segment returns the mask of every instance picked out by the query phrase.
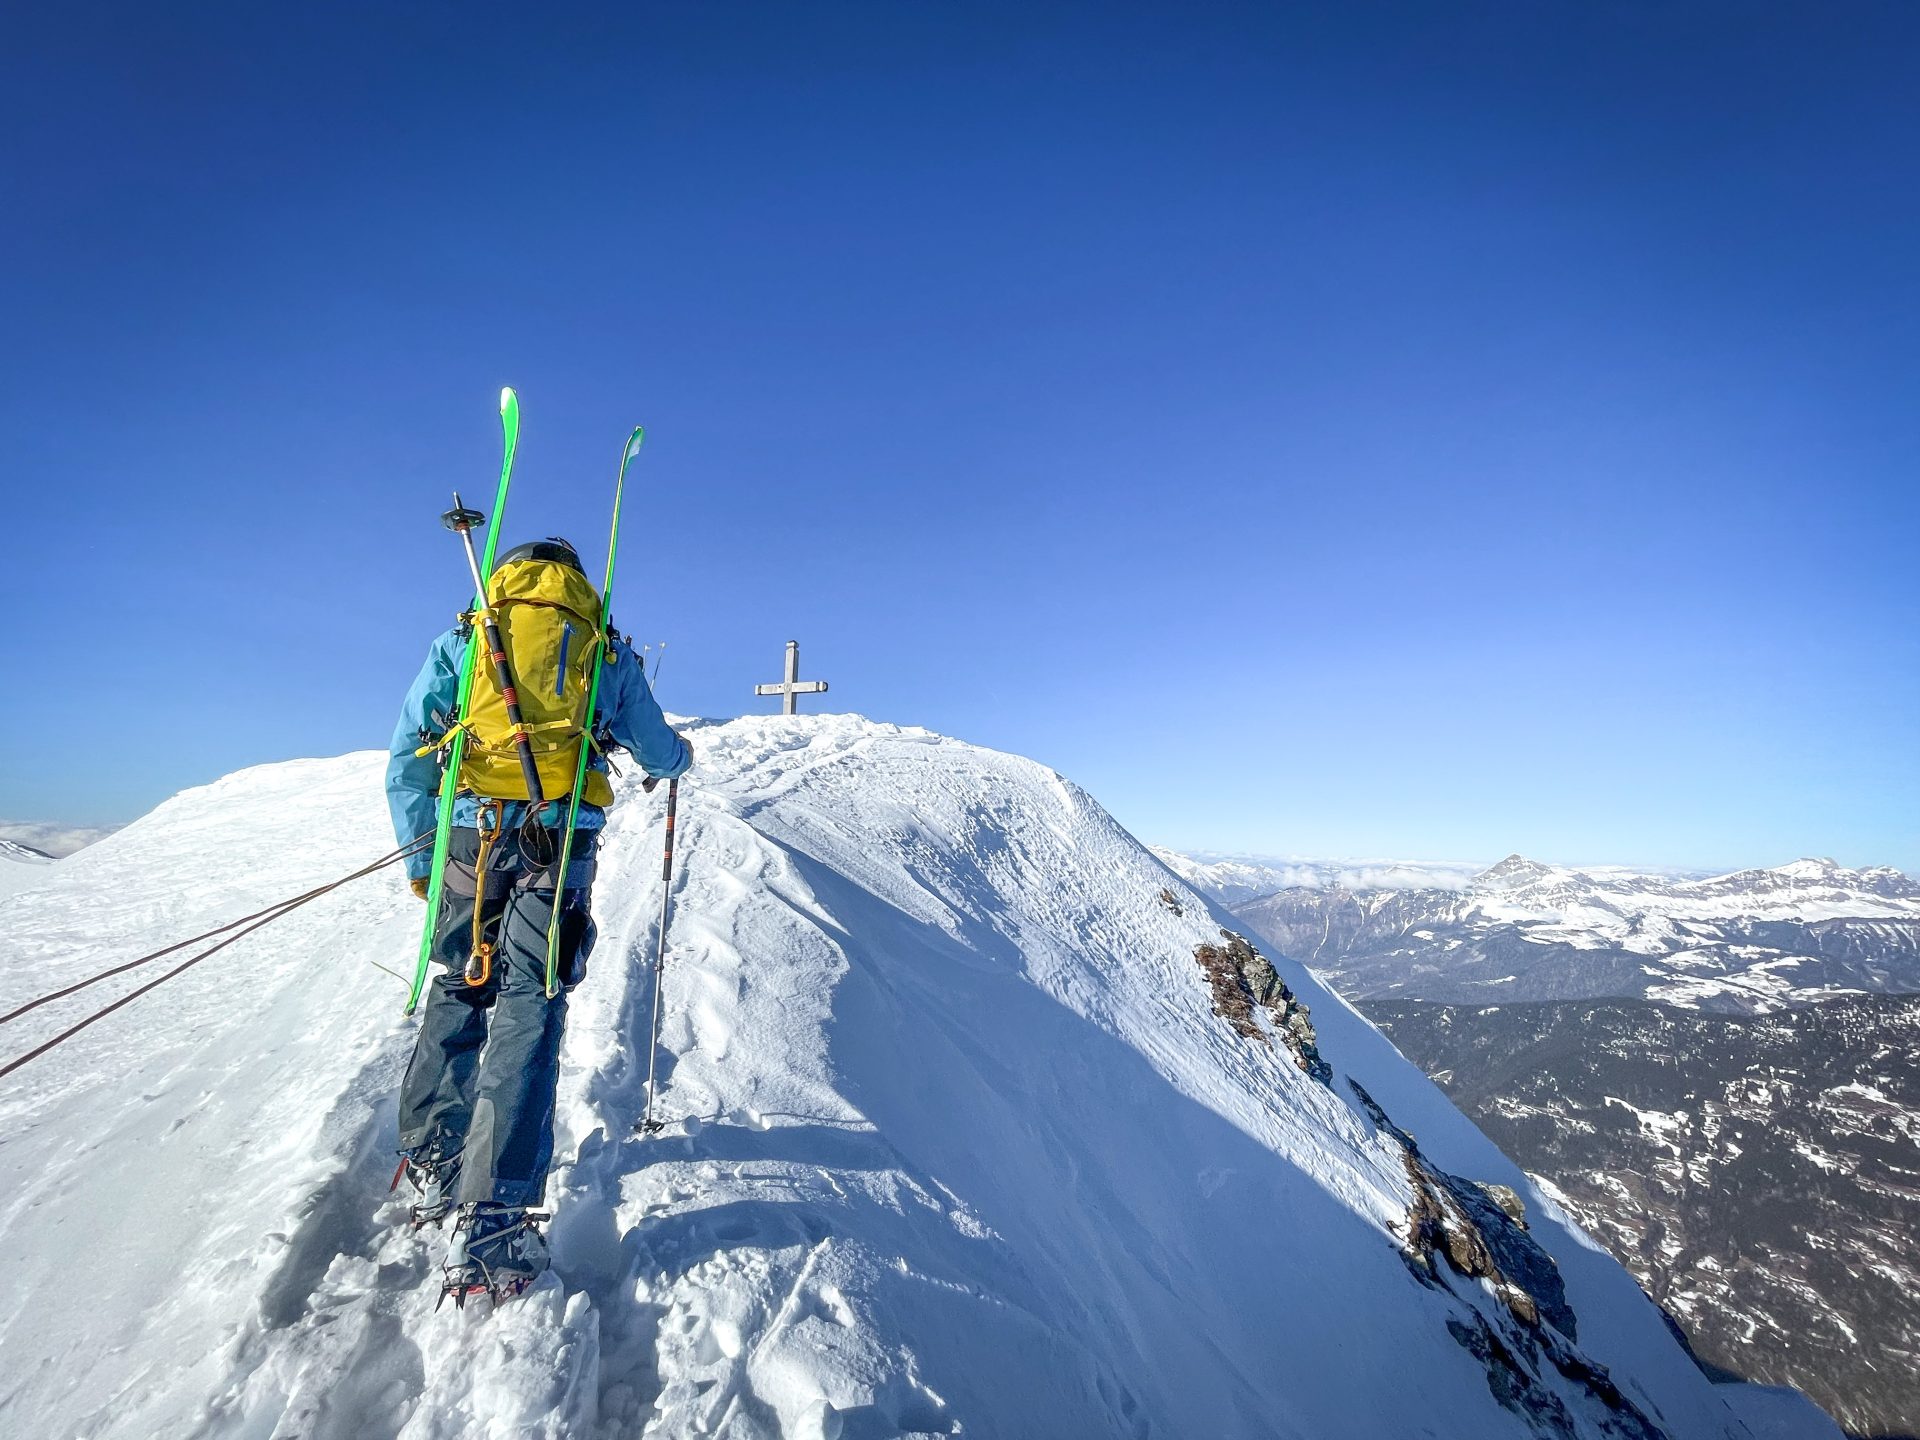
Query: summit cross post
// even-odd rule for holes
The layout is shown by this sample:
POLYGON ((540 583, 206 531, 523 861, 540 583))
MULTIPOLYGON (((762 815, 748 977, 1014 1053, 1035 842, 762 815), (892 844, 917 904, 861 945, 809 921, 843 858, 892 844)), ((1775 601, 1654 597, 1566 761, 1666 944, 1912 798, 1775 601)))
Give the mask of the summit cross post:
POLYGON ((799 647, 797 641, 790 640, 786 646, 784 680, 777 684, 760 684, 755 686, 755 696, 779 695, 783 697, 782 714, 797 715, 797 696, 801 694, 826 693, 830 687, 826 681, 803 681, 798 680, 799 660, 799 647))

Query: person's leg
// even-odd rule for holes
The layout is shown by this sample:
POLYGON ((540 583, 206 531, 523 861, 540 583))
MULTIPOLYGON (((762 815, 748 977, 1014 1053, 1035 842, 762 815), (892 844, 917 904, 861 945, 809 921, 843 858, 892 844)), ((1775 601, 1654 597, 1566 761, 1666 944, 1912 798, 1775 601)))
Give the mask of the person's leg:
MULTIPOLYGON (((429 984, 415 1048, 402 1084, 398 1120, 400 1150, 432 1166, 456 1162, 466 1142, 474 1101, 475 1083, 488 1030, 488 1015, 498 990, 495 979, 478 987, 466 985, 462 975, 472 948, 479 836, 472 829, 456 829, 451 837, 432 954, 441 969, 429 984)), ((489 876, 488 894, 484 898, 483 927, 493 930, 506 907, 512 875, 489 876)))
MULTIPOLYGON (((553 1151, 553 1115, 566 1008, 566 989, 549 1000, 545 993, 547 934, 556 893, 537 882, 554 880, 551 874, 532 872, 522 878, 536 883, 516 886, 501 922, 498 967, 499 989, 481 1062, 458 1195, 460 1204, 482 1201, 511 1206, 539 1205, 553 1151)), ((568 887, 561 927, 560 979, 568 989, 580 978, 594 936, 589 907, 593 837, 588 836, 573 872, 580 880, 568 887)))
POLYGON ((487 1004, 490 999, 464 986, 457 971, 437 976, 430 984, 415 1048, 402 1084, 399 1111, 399 1149, 422 1161, 448 1159, 460 1153, 469 1126, 474 1079, 487 1032, 487 1004))

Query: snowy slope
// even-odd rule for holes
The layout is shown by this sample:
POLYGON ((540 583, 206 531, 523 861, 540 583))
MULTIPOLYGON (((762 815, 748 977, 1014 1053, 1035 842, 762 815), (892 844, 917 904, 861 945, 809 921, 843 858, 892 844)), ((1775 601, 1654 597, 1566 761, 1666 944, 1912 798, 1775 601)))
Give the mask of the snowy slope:
MULTIPOLYGON (((1287 1436, 1748 1435, 1625 1272, 1560 1222, 1556 1209, 1367 1024, 1293 963, 1275 964, 1312 1013, 1330 1085, 1296 1067, 1285 1046, 1235 1034, 1217 1014, 1195 954, 1226 922, 1163 868, 1080 791, 1036 763, 849 716, 697 725, 698 766, 685 784, 667 1003, 663 1138, 640 1141, 660 807, 629 784, 611 822, 595 904, 602 938, 570 1017, 551 1203, 557 1273, 499 1315, 433 1309, 438 1237, 393 1224, 391 1099, 411 1038, 388 967, 409 965, 421 914, 390 874, 331 896, 184 975, 15 1074, 0 1097, 0 1229, 11 1303, 0 1309, 0 1431, 22 1435, 391 1436, 1287 1436), (1517 1189, 1578 1319, 1578 1342, 1516 1327, 1488 1284, 1439 1267, 1425 1280, 1402 1251, 1416 1194, 1409 1150, 1359 1102, 1354 1081, 1445 1171, 1517 1189), (1535 1373, 1530 1406, 1503 1406, 1482 1338, 1495 1335, 1535 1373)), ((345 871, 388 848, 378 754, 256 768, 187 794, 57 867, 53 884, 1 901, 0 1008, 345 871)), ((0 1056, 16 1055, 83 1013, 81 996, 0 1028, 0 1056)))

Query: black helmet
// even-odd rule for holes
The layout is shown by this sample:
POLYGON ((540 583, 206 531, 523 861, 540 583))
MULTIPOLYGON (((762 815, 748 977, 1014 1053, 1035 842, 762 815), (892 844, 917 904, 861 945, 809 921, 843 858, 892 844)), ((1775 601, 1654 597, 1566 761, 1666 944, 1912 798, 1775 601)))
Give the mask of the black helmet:
POLYGON ((496 560, 496 571, 513 562, 534 560, 554 562, 566 565, 584 573, 584 568, 577 552, 570 542, 560 537, 548 537, 542 540, 526 542, 514 547, 496 560))

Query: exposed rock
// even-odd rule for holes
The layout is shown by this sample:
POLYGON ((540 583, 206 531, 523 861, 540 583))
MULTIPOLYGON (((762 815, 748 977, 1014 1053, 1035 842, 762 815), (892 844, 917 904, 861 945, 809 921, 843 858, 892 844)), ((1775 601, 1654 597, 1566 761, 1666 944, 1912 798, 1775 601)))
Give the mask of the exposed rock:
MULTIPOLYGON (((1468 1319, 1450 1318, 1446 1326, 1455 1340, 1485 1365, 1489 1390, 1504 1407, 1528 1419, 1538 1434, 1575 1439, 1581 1432, 1567 1403, 1546 1384, 1537 1364, 1530 1364, 1523 1350, 1498 1333, 1485 1317, 1477 1314, 1468 1319)), ((1600 1407, 1599 1426, 1603 1432, 1629 1440, 1664 1440, 1666 1433, 1622 1394, 1605 1370, 1587 1361, 1547 1332, 1538 1332, 1544 1342, 1537 1347, 1538 1355, 1565 1379, 1575 1384, 1600 1407)))
POLYGON ((1509 1187, 1479 1183, 1451 1175, 1425 1158, 1412 1135, 1397 1125, 1363 1086, 1349 1077, 1349 1087, 1375 1125, 1399 1144, 1413 1196, 1406 1223, 1406 1258, 1410 1269, 1423 1284, 1454 1293, 1434 1261, 1441 1254, 1455 1273, 1482 1282, 1500 1300, 1507 1318, 1498 1326, 1476 1308, 1471 1318, 1449 1318, 1448 1331, 1486 1366, 1490 1391, 1504 1406, 1527 1417, 1544 1434, 1571 1437, 1580 1432, 1564 1400, 1543 1382, 1543 1366, 1548 1366, 1601 1408, 1605 1432, 1634 1440, 1652 1440, 1663 1433, 1621 1393, 1604 1368, 1585 1358, 1575 1347, 1578 1325, 1555 1261, 1525 1232, 1522 1201, 1509 1187))
POLYGON ((1237 1034, 1270 1045, 1271 1040, 1255 1018, 1255 1000, 1240 967, 1227 952, 1213 945, 1203 944, 1195 948, 1195 958, 1205 972, 1212 992, 1214 1014, 1224 1019, 1237 1034))
POLYGON ((1519 1322, 1535 1328, 1544 1320, 1570 1339, 1577 1339, 1577 1323, 1555 1263, 1507 1210, 1495 1202, 1480 1184, 1448 1174, 1423 1157, 1413 1136, 1396 1125, 1362 1085, 1350 1078, 1348 1084, 1374 1123, 1399 1143, 1414 1197, 1407 1222, 1407 1240, 1412 1261, 1431 1275, 1435 1251, 1444 1254, 1455 1271, 1470 1278, 1486 1280, 1519 1322))
POLYGON ((1462 1347, 1481 1361, 1486 1370, 1489 1389, 1502 1406, 1532 1420, 1540 1433, 1572 1440, 1578 1434, 1572 1416, 1561 1399, 1546 1389, 1507 1346, 1483 1317, 1475 1315, 1470 1319, 1448 1318, 1447 1330, 1462 1347))
POLYGON ((1331 1085, 1332 1067, 1320 1056, 1309 1008, 1295 996, 1269 961, 1241 935, 1223 929, 1224 947, 1206 944, 1196 947, 1195 958, 1206 972, 1213 993, 1214 1013, 1226 1019, 1235 1032, 1271 1045, 1271 1039, 1258 1023, 1254 1007, 1266 1008, 1276 1030, 1300 1068, 1322 1084, 1331 1085))
POLYGON ((1528 1229, 1524 1201, 1511 1187, 1485 1182, 1475 1182, 1478 1188, 1510 1219, 1523 1229, 1528 1229))

